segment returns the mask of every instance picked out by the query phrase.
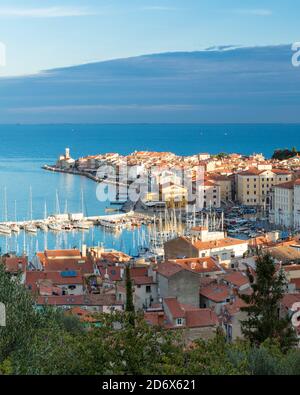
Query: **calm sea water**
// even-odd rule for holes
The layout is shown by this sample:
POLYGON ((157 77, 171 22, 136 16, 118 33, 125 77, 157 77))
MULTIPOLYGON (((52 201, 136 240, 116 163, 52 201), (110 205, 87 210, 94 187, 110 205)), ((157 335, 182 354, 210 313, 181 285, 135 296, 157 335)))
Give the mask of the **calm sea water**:
MULTIPOLYGON (((276 148, 297 146, 300 150, 300 125, 177 125, 128 125, 0 125, 0 220, 4 220, 4 187, 7 191, 8 219, 15 219, 15 201, 17 209, 17 220, 29 219, 29 189, 32 188, 33 202, 33 218, 40 218, 44 217, 44 204, 47 203, 48 214, 55 211, 55 196, 57 190, 62 213, 67 202, 68 211, 77 212, 81 210, 80 196, 83 189, 86 215, 102 215, 109 203, 96 201, 96 183, 83 177, 47 172, 41 169, 41 165, 54 163, 59 155, 64 152, 65 147, 70 147, 73 158, 86 155, 109 152, 116 152, 127 154, 135 150, 147 150, 170 151, 184 156, 201 152, 219 153, 217 152, 262 153, 269 157, 276 148)), ((36 237, 26 236, 25 242, 26 248, 32 251, 36 249, 78 246, 83 242, 92 243, 104 242, 107 247, 123 248, 128 252, 132 252, 132 232, 125 231, 122 236, 115 237, 104 233, 99 227, 87 233, 65 233, 58 235, 48 234, 47 238, 41 233, 36 237)), ((22 232, 19 236, 10 238, 0 237, 0 246, 2 251, 23 249, 24 239, 22 232)))

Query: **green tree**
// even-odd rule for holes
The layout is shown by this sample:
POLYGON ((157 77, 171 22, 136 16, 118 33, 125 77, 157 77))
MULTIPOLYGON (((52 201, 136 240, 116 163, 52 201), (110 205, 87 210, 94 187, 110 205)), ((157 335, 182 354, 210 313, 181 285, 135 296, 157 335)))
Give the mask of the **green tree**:
POLYGON ((134 313, 133 292, 133 289, 132 282, 130 274, 130 269, 129 265, 126 265, 125 272, 126 290, 126 312, 133 313, 134 313))
POLYGON ((10 274, 6 272, 3 264, 0 264, 0 302, 4 303, 6 312, 6 327, 0 327, 0 362, 5 360, 16 350, 29 346, 30 340, 39 324, 39 316, 33 308, 33 300, 30 294, 20 282, 20 276, 14 277, 10 274))
POLYGON ((282 350, 287 350, 296 343, 296 337, 295 332, 288 317, 284 318, 279 318, 279 306, 286 290, 287 284, 286 278, 283 270, 277 271, 272 257, 268 254, 260 255, 256 262, 256 279, 248 272, 248 276, 251 284, 252 292, 250 295, 246 294, 239 294, 240 298, 248 305, 241 310, 247 312, 248 318, 241 322, 242 328, 242 332, 252 345, 258 346, 263 343, 268 339, 279 344, 282 350))

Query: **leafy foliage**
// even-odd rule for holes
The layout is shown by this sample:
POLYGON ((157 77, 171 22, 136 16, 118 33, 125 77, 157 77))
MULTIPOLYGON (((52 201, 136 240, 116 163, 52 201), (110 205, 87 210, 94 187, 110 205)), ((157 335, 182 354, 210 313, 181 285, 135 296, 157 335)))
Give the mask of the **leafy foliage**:
POLYGON ((186 343, 184 333, 180 330, 166 330, 148 325, 142 315, 129 311, 123 313, 117 312, 110 315, 100 313, 97 319, 102 325, 88 330, 75 318, 66 317, 62 311, 49 308, 37 310, 30 295, 19 281, 6 273, 0 264, 0 296, 6 305, 7 311, 7 327, 1 328, 0 345, 0 374, 24 374, 71 375, 132 374, 162 374, 166 375, 173 374, 294 374, 300 374, 300 352, 297 348, 282 352, 281 343, 268 339, 256 348, 250 341, 240 341, 233 344, 227 343, 222 333, 218 333, 210 341, 198 340, 191 344, 186 343))
POLYGON ((276 159, 281 161, 295 157, 299 153, 295 147, 294 146, 291 150, 286 148, 284 149, 279 149, 275 150, 273 154, 272 159, 276 159))
POLYGON ((258 257, 256 264, 256 279, 248 272, 248 276, 251 284, 252 292, 250 295, 241 293, 240 298, 248 304, 240 310, 247 312, 248 318, 242 322, 242 331, 245 338, 249 340, 252 345, 258 346, 265 342, 267 339, 271 339, 279 344, 282 350, 287 350, 296 343, 296 335, 289 318, 281 318, 279 315, 279 306, 285 292, 287 285, 286 278, 283 270, 277 271, 273 260, 270 255, 266 254, 258 257))

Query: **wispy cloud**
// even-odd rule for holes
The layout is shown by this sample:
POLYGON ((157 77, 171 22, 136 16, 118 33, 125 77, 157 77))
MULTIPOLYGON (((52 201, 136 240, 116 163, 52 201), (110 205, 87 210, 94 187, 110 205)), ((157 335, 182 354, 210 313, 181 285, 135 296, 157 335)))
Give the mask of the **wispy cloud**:
POLYGON ((270 16, 272 15, 272 11, 268 9, 236 9, 232 11, 236 14, 245 15, 262 16, 270 16))
POLYGON ((68 17, 85 16, 94 14, 92 11, 85 8, 77 7, 46 7, 32 8, 22 7, 24 8, 18 7, 0 7, 0 17, 19 17, 42 18, 49 18, 68 17))
POLYGON ((158 6, 148 6, 142 7, 142 10, 147 11, 174 11, 178 9, 174 7, 163 6, 160 6, 156 5, 158 6))

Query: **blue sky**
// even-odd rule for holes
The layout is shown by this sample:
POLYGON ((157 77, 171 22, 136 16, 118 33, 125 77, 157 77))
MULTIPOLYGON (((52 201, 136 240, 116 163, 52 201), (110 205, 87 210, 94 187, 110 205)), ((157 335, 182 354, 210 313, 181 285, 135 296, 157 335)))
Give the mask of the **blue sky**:
POLYGON ((300 13, 300 4, 294 0, 123 0, 23 0, 0 0, 0 40, 7 46, 7 67, 0 67, 0 75, 15 75, 32 73, 41 70, 102 60, 126 57, 144 54, 173 51, 193 51, 216 45, 227 45, 234 44, 247 46, 280 44, 300 41, 300 34, 298 17, 300 13))

